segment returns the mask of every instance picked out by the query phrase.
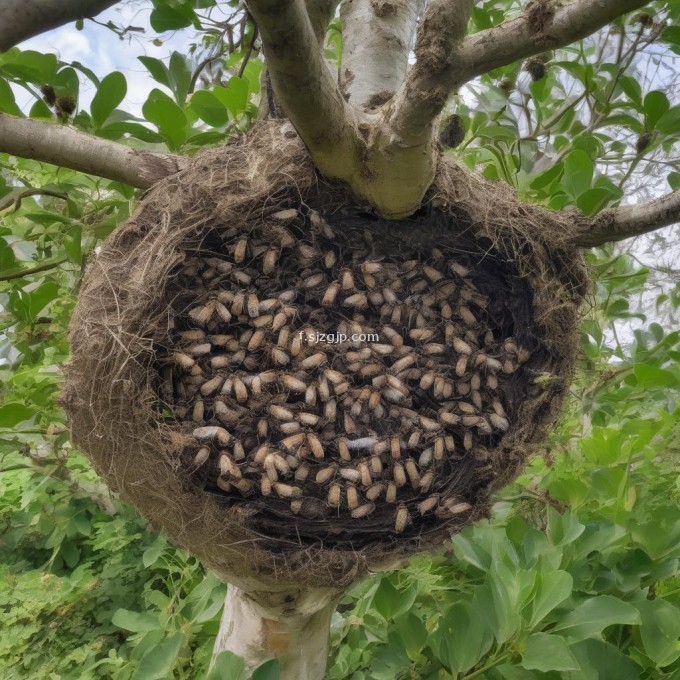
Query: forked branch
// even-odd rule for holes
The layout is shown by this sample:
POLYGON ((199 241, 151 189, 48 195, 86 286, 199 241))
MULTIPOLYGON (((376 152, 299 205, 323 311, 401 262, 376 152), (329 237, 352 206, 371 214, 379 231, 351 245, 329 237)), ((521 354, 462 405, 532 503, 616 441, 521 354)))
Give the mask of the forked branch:
POLYGON ((451 58, 451 65, 446 76, 449 89, 455 89, 477 76, 497 68, 540 53, 550 49, 560 48, 587 37, 624 14, 649 4, 649 0, 574 0, 565 4, 552 0, 531 0, 523 15, 513 20, 506 21, 496 27, 470 35, 455 50, 451 58))
POLYGON ((276 97, 312 154, 317 165, 321 171, 335 177, 351 176, 356 138, 352 111, 343 98, 336 81, 326 64, 304 1, 300 0, 249 0, 248 7, 259 28, 270 77, 276 97))
POLYGON ((399 91, 389 112, 388 125, 401 144, 412 146, 427 144, 432 137, 432 123, 443 108, 452 89, 447 82, 447 74, 451 70, 456 47, 465 36, 473 4, 473 0, 430 0, 418 30, 415 50, 416 62, 399 91))
POLYGON ((680 189, 661 198, 636 205, 621 207, 604 211, 592 219, 583 222, 583 227, 572 240, 575 245, 589 248, 638 236, 680 222, 680 189))
POLYGON ((89 135, 67 126, 17 117, 0 112, 0 152, 49 163, 113 180, 119 181, 137 188, 147 188, 164 177, 178 171, 186 161, 181 157, 168 154, 146 152, 134 149, 119 143, 89 135))

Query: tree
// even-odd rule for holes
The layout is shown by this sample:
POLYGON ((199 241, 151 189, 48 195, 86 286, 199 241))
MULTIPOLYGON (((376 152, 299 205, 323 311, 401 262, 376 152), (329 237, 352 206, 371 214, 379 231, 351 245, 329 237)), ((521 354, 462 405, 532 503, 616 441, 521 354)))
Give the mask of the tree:
MULTIPOLYGON (((677 132, 677 109, 655 91, 643 98, 624 73, 641 42, 663 39, 674 45, 678 34, 646 12, 624 20, 626 14, 650 4, 640 1, 561 4, 534 0, 520 12, 474 9, 471 2, 429 2, 425 7, 396 2, 356 2, 341 3, 342 63, 338 82, 324 59, 325 32, 335 15, 338 3, 250 2, 249 10, 262 46, 266 66, 265 87, 274 113, 280 108, 291 121, 323 176, 346 183, 356 198, 385 218, 406 218, 416 213, 432 183, 440 156, 439 117, 453 93, 479 75, 494 80, 504 92, 515 87, 509 74, 517 75, 519 61, 536 85, 520 97, 528 129, 472 119, 491 143, 479 153, 487 176, 513 181, 508 159, 517 166, 512 153, 497 153, 497 141, 522 134, 525 142, 541 144, 541 138, 574 125, 588 142, 604 127, 618 125, 637 132, 636 161, 655 145, 671 144, 677 132), (621 30, 618 53, 612 66, 591 90, 589 81, 598 79, 587 59, 571 67, 571 73, 585 84, 584 92, 554 108, 548 104, 549 93, 541 90, 546 68, 545 58, 536 57, 568 46, 611 24, 621 30), (623 98, 645 121, 617 111, 623 98), (574 113, 582 105, 590 108, 591 118, 585 126, 574 113), (415 63, 409 68, 409 52, 415 36, 415 63)), ((89 114, 75 116, 73 125, 55 125, 38 119, 46 114, 44 103, 36 103, 32 118, 23 118, 8 89, 6 113, 0 114, 0 151, 14 156, 46 162, 113 180, 125 196, 125 185, 145 189, 187 165, 183 157, 112 140, 162 142, 175 152, 184 144, 210 143, 223 135, 241 79, 198 92, 185 104, 200 75, 198 67, 192 76, 179 54, 164 72, 162 65, 146 62, 154 77, 174 90, 175 102, 159 91, 149 99, 144 114, 158 127, 158 134, 134 122, 118 121, 115 110, 125 94, 124 83, 115 73, 100 81, 89 114), (199 118, 222 131, 213 137, 189 136, 189 124, 199 118)), ((551 208, 565 208, 571 202, 587 214, 567 212, 572 244, 589 248, 649 232, 676 222, 680 213, 679 191, 635 206, 609 207, 624 198, 622 188, 596 177, 586 147, 554 144, 559 159, 540 171, 531 187, 540 202, 542 189, 563 180, 566 190, 560 195, 550 194, 551 208)), ((320 677, 325 666, 327 627, 336 602, 337 592, 317 593, 311 618, 303 601, 297 604, 308 613, 289 622, 271 601, 269 615, 236 588, 231 588, 218 648, 235 650, 253 666, 270 655, 264 633, 268 619, 284 619, 284 630, 275 632, 299 643, 304 652, 289 659, 281 653, 284 670, 291 677, 320 677), (230 623, 239 622, 236 636, 230 623), (252 638, 263 643, 252 649, 252 638)), ((56 76, 57 92, 44 92, 45 100, 62 120, 69 120, 71 72, 37 56, 8 51, 3 64, 7 74, 38 86, 56 76)), ((175 29, 196 18, 192 9, 158 4, 155 11, 157 25, 175 29)), ((14 187, 3 201, 5 207, 20 208, 22 201, 36 194, 63 201, 61 187, 14 187)), ((11 261, 3 280, 21 279, 63 264, 64 257, 45 257, 30 270, 11 261)), ((247 23, 238 30, 246 65, 257 39, 253 27, 247 23)), ((454 114, 444 125, 442 140, 456 143, 462 135, 460 114, 454 114)), ((661 6, 662 18, 678 16, 675 2, 661 6)), ((35 32, 35 19, 26 11, 13 21, 21 26, 22 16, 35 32)), ((106 2, 76 13, 96 12, 106 2)), ((16 177, 30 181, 30 176, 19 170, 16 177)), ((50 29, 63 19, 44 23, 50 29)), ((64 248, 77 249, 65 239, 64 248)), ((457 101, 461 113, 468 105, 457 101)), ((38 1, 21 7, 42 6, 38 1)), ((17 12, 13 5, 1 11, 17 12)))

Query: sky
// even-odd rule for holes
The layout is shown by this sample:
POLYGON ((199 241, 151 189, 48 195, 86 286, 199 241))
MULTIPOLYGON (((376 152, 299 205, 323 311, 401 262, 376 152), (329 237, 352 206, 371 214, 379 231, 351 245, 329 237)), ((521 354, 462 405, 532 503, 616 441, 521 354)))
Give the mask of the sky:
MULTIPOLYGON (((157 36, 148 24, 152 3, 132 1, 117 4, 95 17, 97 22, 85 20, 83 30, 78 31, 72 23, 22 42, 19 46, 23 50, 32 49, 43 52, 52 52, 65 62, 78 61, 92 70, 101 78, 113 71, 120 71, 126 76, 128 87, 127 95, 121 108, 141 117, 141 108, 152 88, 161 86, 153 80, 137 57, 150 56, 167 61, 174 50, 184 51, 196 33, 190 29, 164 34, 160 46, 154 45, 151 40, 157 36), (122 41, 112 30, 99 24, 111 21, 118 25, 143 27, 147 29, 147 35, 132 33, 122 41)), ((82 77, 79 108, 88 108, 95 91, 94 85, 82 77)), ((33 102, 31 96, 24 91, 16 90, 20 107, 33 102)))

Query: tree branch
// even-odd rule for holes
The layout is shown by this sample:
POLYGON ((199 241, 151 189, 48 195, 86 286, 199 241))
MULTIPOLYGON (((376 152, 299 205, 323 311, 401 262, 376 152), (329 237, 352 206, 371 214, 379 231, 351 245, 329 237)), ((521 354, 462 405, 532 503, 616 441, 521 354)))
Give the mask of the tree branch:
POLYGON ((248 7, 259 28, 269 75, 278 102, 282 107, 310 151, 319 170, 331 177, 346 179, 354 175, 359 144, 356 129, 357 122, 355 114, 345 101, 334 78, 326 64, 310 18, 303 0, 249 0, 248 7))
POLYGON ((590 35, 620 16, 649 4, 649 0, 577 0, 561 5, 553 0, 533 0, 527 7, 523 15, 494 27, 469 36, 454 50, 446 78, 449 90, 455 89, 477 76, 504 65, 538 54, 547 50, 563 47, 590 35))
POLYGON ((89 135, 67 126, 22 118, 0 113, 0 151, 21 157, 46 162, 117 181, 139 188, 147 188, 166 176, 179 171, 187 161, 183 158, 169 154, 155 153, 136 150, 125 145, 89 135))
POLYGON ((588 248, 599 246, 609 242, 614 242, 648 233, 673 224, 680 222, 680 189, 661 198, 635 205, 621 207, 603 211, 593 218, 583 219, 582 226, 573 238, 572 244, 588 248))
POLYGON ((341 87, 346 98, 355 105, 368 108, 377 108, 390 99, 401 85, 408 68, 408 58, 419 15, 422 10, 424 0, 343 0, 340 12, 343 28, 342 72, 340 77, 341 87))
POLYGON ((306 9, 314 32, 317 38, 318 43, 323 46, 324 41, 329 23, 335 17, 335 12, 340 0, 305 0, 306 9))
POLYGON ((465 36, 473 4, 472 0, 430 0, 419 28, 415 47, 416 63, 395 98, 388 124, 392 132, 400 141, 400 145, 415 146, 429 143, 433 134, 433 122, 443 108, 452 89, 447 81, 447 74, 451 69, 456 47, 465 36))
POLYGON ((5 51, 27 39, 75 20, 94 17, 120 0, 3 0, 0 4, 0 52, 5 51))

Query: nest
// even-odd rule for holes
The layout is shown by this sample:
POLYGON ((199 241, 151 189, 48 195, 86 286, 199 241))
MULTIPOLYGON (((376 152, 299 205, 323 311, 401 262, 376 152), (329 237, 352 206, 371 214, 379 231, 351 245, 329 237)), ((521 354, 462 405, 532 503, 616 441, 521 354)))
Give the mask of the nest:
POLYGON ((227 147, 202 153, 187 169, 158 183, 142 200, 132 219, 110 237, 85 276, 71 327, 72 361, 68 367, 64 397, 74 438, 112 489, 122 492, 149 520, 223 576, 240 583, 252 577, 321 587, 342 585, 384 563, 439 546, 455 531, 488 513, 491 493, 515 478, 554 420, 572 376, 577 344, 578 310, 588 285, 580 255, 568 245, 570 221, 551 212, 521 206, 508 188, 483 181, 443 158, 430 194, 417 214, 399 223, 380 219, 355 204, 342 188, 320 181, 300 140, 287 123, 269 121, 227 147))

